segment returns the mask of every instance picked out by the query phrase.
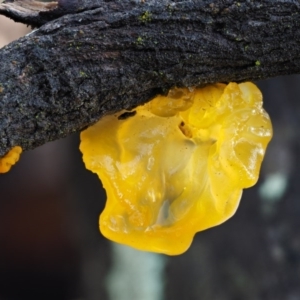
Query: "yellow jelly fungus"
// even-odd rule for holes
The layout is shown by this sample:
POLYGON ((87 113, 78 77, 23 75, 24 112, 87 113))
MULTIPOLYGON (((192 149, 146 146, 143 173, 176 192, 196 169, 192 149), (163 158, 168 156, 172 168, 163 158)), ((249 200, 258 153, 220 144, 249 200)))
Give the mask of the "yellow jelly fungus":
POLYGON ((18 146, 16 146, 12 148, 7 154, 0 158, 0 173, 4 173, 8 172, 15 163, 18 162, 20 156, 22 152, 22 148, 18 146))
POLYGON ((257 182, 261 163, 272 134, 272 127, 268 114, 262 109, 262 94, 252 82, 239 84, 217 84, 198 89, 176 88, 172 89, 167 96, 159 96, 145 105, 137 107, 135 115, 123 112, 104 117, 97 123, 81 133, 81 143, 80 148, 86 168, 98 174, 106 190, 108 199, 104 210, 100 217, 100 229, 104 236, 114 241, 140 249, 173 255, 180 254, 188 249, 196 232, 218 225, 232 216, 237 209, 242 193, 242 189, 252 186, 257 182))

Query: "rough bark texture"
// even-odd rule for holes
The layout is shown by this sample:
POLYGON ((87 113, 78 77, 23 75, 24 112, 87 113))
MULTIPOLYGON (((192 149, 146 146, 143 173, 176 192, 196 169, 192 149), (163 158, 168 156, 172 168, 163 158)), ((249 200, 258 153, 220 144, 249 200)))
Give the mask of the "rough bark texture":
POLYGON ((104 115, 123 109, 130 109, 149 100, 159 93, 165 93, 171 86, 200 86, 208 83, 253 80, 285 74, 300 73, 300 2, 293 0, 237 1, 227 0, 187 1, 153 0, 136 1, 122 0, 109 1, 75 0, 63 0, 41 5, 40 12, 37 8, 37 3, 31 0, 10 1, 0 4, 0 13, 27 24, 41 27, 31 34, 14 42, 0 50, 0 156, 16 144, 27 150, 49 141, 64 137, 95 122, 104 115))

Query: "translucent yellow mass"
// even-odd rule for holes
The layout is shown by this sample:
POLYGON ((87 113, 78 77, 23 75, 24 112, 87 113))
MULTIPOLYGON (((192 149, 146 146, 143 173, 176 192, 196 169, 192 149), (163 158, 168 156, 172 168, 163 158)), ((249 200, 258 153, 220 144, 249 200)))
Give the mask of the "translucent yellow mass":
POLYGON ((262 94, 254 84, 248 82, 240 84, 232 83, 211 85, 200 89, 173 88, 167 96, 159 96, 145 105, 137 107, 135 115, 124 115, 124 111, 117 114, 104 117, 97 123, 81 133, 81 149, 86 168, 98 174, 107 193, 107 203, 100 217, 100 230, 108 239, 143 250, 175 255, 182 253, 189 248, 195 233, 220 224, 232 216, 237 209, 242 193, 242 189, 252 186, 257 182, 260 168, 266 149, 272 135, 272 127, 268 114, 262 109, 262 94))
POLYGON ((18 162, 20 156, 22 152, 22 148, 18 146, 15 146, 3 157, 0 158, 0 173, 4 173, 8 172, 15 163, 18 162))

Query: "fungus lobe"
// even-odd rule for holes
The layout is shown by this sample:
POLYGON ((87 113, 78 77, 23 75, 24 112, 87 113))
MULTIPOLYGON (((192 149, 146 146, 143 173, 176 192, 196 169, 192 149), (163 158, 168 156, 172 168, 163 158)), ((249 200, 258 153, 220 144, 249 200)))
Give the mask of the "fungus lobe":
POLYGON ((175 255, 182 253, 189 248, 195 233, 220 224, 232 216, 237 208, 244 188, 252 186, 257 182, 260 168, 267 146, 272 136, 272 127, 268 114, 262 109, 262 94, 253 83, 243 83, 217 84, 198 89, 176 88, 170 90, 167 96, 159 96, 144 105, 137 107, 134 114, 127 118, 123 118, 124 112, 103 117, 100 121, 81 133, 81 143, 80 148, 86 168, 97 174, 101 180, 107 193, 107 203, 100 217, 100 229, 103 235, 116 242, 124 244, 143 250, 175 255))
POLYGON ((22 148, 18 146, 16 146, 12 148, 7 154, 0 158, 0 173, 4 173, 8 172, 15 163, 18 162, 20 156, 22 152, 22 148))

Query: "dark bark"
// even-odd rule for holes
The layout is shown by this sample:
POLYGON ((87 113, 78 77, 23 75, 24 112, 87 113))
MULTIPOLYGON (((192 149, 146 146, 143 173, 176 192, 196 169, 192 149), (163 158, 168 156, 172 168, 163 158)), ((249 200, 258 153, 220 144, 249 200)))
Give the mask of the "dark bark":
POLYGON ((11 1, 5 4, 0 4, 0 12, 18 21, 37 26, 42 25, 37 31, 8 45, 0 50, 0 156, 15 145, 19 145, 27 151, 46 142, 67 136, 95 122, 104 115, 123 109, 130 109, 149 100, 159 93, 165 93, 171 86, 200 86, 208 83, 252 80, 287 74, 300 73, 300 2, 295 0, 235 1, 230 0, 184 1, 180 2, 165 0, 138 1, 120 0, 111 1, 73 0, 62 0, 58 3, 42 4, 39 12, 35 3, 30 0, 11 1), (16 9, 22 3, 23 8, 16 9))

